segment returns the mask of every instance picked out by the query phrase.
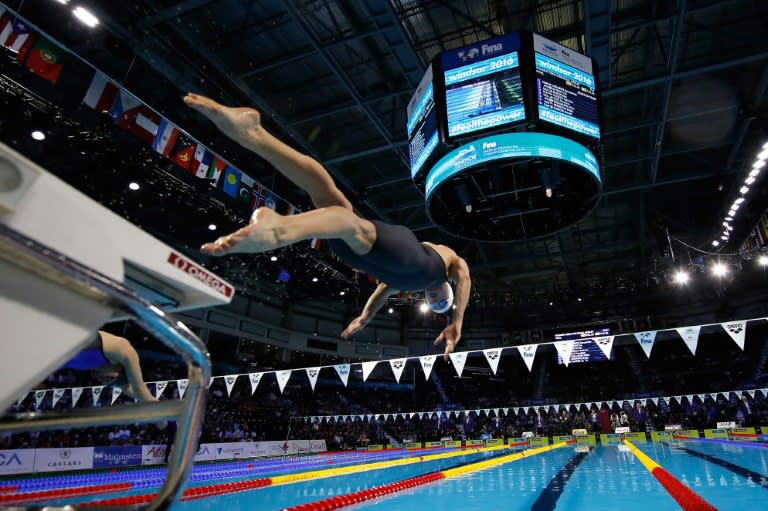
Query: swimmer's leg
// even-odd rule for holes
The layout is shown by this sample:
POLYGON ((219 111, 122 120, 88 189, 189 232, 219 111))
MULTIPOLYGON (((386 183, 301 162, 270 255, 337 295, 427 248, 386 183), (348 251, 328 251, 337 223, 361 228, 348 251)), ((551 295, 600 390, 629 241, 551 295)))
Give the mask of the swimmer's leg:
POLYGON ((249 225, 202 247, 203 252, 213 255, 223 255, 231 253, 257 253, 271 250, 292 244, 298 241, 312 238, 341 239, 357 254, 366 254, 372 247, 376 239, 376 229, 373 223, 357 216, 351 209, 339 206, 330 206, 295 215, 283 216, 267 208, 259 208, 253 214, 249 225))
POLYGON ((113 335, 99 330, 99 334, 102 340, 102 347, 104 355, 111 363, 119 365, 123 367, 129 384, 125 391, 141 401, 157 401, 157 399, 152 395, 144 382, 139 361, 138 354, 127 339, 113 335))

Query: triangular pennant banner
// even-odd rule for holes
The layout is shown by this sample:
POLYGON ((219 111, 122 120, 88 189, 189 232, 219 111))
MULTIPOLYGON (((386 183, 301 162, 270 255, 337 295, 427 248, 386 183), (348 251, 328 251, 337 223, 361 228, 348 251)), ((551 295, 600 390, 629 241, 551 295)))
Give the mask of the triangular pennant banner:
POLYGON ((521 345, 517 347, 520 354, 529 370, 529 372, 532 371, 532 367, 536 354, 538 344, 530 344, 526 345, 521 345))
POLYGON ((643 332, 639 332, 634 334, 637 340, 647 357, 650 358, 651 352, 654 344, 657 331, 645 331, 643 332))
POLYGON ((606 357, 606 358, 610 359, 610 356, 615 336, 611 335, 612 336, 606 336, 594 338, 593 340, 601 350, 606 357))
POLYGON ((391 359, 389 362, 396 379, 397 383, 399 383, 407 358, 399 358, 397 359, 391 359))
POLYGON ((102 390, 103 390, 104 386, 93 386, 95 387, 91 387, 92 393, 93 402, 94 406, 98 404, 102 390))
POLYGON ((183 398, 185 393, 188 386, 189 380, 187 379, 181 379, 177 380, 177 386, 180 399, 181 398, 183 398))
POLYGON ((744 350, 744 346, 746 330, 746 320, 732 322, 722 323, 720 324, 725 330, 743 351, 744 350))
POLYGON ((501 349, 487 349, 482 351, 483 352, 494 375, 496 375, 501 353, 501 349))
POLYGON ((416 413, 414 412, 410 412, 409 414, 409 418, 412 419, 416 413))
POLYGON ((686 327, 676 328, 676 330, 683 340, 693 355, 695 356, 700 332, 701 326, 692 326, 690 327, 686 327))
POLYGON ((350 364, 339 364, 333 366, 335 369, 339 377, 343 383, 345 387, 348 385, 348 380, 350 372, 350 364))
POLYGON ((715 393, 711 393, 710 396, 714 401, 717 401, 717 394, 715 393))
POLYGON ((320 367, 313 367, 311 368, 306 368, 305 370, 311 385, 312 390, 314 391, 315 387, 319 374, 320 367))
POLYGON ((209 378, 209 382, 208 383, 207 388, 210 388, 213 382, 216 377, 213 376, 209 378))
POLYGON ((428 355, 424 356, 420 356, 419 359, 425 375, 425 380, 428 380, 430 376, 432 370, 437 356, 435 355, 428 355))
POLYGON ((54 408, 64 394, 66 389, 58 388, 53 390, 52 408, 53 406, 54 408))
POLYGON ((38 390, 36 391, 35 392, 35 409, 39 408, 45 396, 47 391, 45 390, 38 390))
POLYGON ((746 390, 753 399, 755 398, 755 390, 753 389, 749 389, 751 390, 746 390))
POLYGON ((378 363, 378 361, 369 361, 367 362, 363 362, 362 364, 363 380, 365 382, 373 370, 374 368, 378 363))
POLYGON ((72 388, 72 407, 75 407, 81 396, 83 392, 83 387, 75 387, 77 388, 72 388))
POLYGON ((654 405, 658 406, 659 399, 657 398, 651 398, 651 399, 654 404, 654 405))
POLYGON ((276 376, 281 394, 282 394, 287 383, 292 373, 292 370, 285 370, 281 371, 276 371, 276 376))
POLYGON ((562 360, 563 364, 567 367, 569 364, 574 345, 574 340, 566 340, 564 341, 558 341, 554 342, 555 347, 562 360))
POLYGON ((119 387, 112 387, 112 396, 111 403, 109 404, 113 405, 122 393, 122 388, 118 386, 119 387))
POLYGON ((238 376, 237 374, 232 374, 228 375, 224 375, 224 379, 227 392, 227 396, 229 397, 236 381, 238 376))
POLYGON ((249 378, 251 386, 252 394, 254 393, 262 377, 263 373, 249 373, 249 378))
POLYGON ((466 362, 467 354, 466 352, 459 352, 457 353, 450 353, 449 356, 452 362, 459 377, 461 377, 463 372, 464 366, 466 362))
POLYGON ((168 381, 160 381, 156 382, 156 389, 155 396, 158 400, 165 390, 168 384, 168 381))

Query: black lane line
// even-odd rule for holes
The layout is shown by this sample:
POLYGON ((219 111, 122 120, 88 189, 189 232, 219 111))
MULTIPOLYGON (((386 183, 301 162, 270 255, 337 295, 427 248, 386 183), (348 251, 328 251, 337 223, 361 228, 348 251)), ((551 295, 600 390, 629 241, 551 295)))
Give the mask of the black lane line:
POLYGON ((723 467, 730 471, 739 475, 746 479, 750 479, 756 484, 768 490, 768 475, 758 473, 741 466, 711 455, 699 452, 688 448, 680 447, 673 447, 674 449, 686 452, 688 454, 705 460, 712 463, 723 467))
POLYGON ((567 483, 571 476, 578 466, 586 457, 589 453, 582 453, 577 454, 567 462, 559 472, 552 478, 548 484, 542 491, 532 506, 530 511, 550 511, 555 509, 557 501, 562 494, 567 483))

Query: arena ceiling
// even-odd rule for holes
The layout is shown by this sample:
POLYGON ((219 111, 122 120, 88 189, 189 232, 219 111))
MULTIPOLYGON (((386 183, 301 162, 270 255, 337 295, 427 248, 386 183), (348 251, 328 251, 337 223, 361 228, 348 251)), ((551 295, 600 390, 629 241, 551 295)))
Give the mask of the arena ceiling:
MULTIPOLYGON (((715 250, 710 244, 723 230, 721 223, 768 134, 768 43, 764 35, 768 3, 748 0, 506 0, 359 0, 355 1, 311 0, 157 0, 84 2, 102 21, 95 30, 78 26, 64 5, 47 0, 5 3, 101 69, 194 136, 238 160, 240 167, 301 207, 308 207, 306 198, 264 164, 227 144, 205 121, 186 110, 180 100, 185 91, 201 92, 229 104, 252 105, 267 115, 269 127, 290 144, 320 159, 363 215, 408 226, 422 239, 450 245, 470 262, 477 297, 511 297, 534 293, 550 298, 584 289, 638 288, 664 276, 673 265, 693 263, 701 254, 683 245, 724 253, 734 253, 767 205, 764 184, 751 194, 735 223, 730 243, 715 250), (603 193, 598 206, 584 221, 544 238, 508 243, 480 243, 455 238, 429 224, 423 198, 409 179, 405 115, 406 106, 429 62, 439 52, 517 30, 531 30, 594 58, 599 68, 603 138, 603 193)), ((192 244, 180 239, 183 226, 168 229, 168 217, 156 214, 142 217, 141 225, 172 243, 192 244)), ((242 284, 242 258, 229 263, 216 262, 217 271, 242 284)), ((191 238, 198 242, 211 234, 198 230, 191 238)), ((193 187, 185 192, 190 196, 208 193, 193 187)), ((106 181, 99 184, 107 195, 111 185, 106 181)), ((202 198, 196 209, 207 211, 202 198)))

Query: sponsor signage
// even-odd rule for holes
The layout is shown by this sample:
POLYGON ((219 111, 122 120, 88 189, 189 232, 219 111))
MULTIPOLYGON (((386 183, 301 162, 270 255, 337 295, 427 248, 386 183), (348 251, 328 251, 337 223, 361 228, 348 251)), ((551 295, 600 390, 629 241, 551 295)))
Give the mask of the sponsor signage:
POLYGON ((456 440, 452 440, 450 441, 445 441, 443 442, 443 446, 447 448, 456 448, 461 447, 461 441, 456 440))
POLYGON ((46 472, 93 469, 94 447, 80 447, 78 448, 50 448, 36 449, 35 453, 34 468, 34 472, 46 472))
POLYGON ((142 465, 151 465, 160 464, 164 463, 165 457, 165 445, 145 445, 141 447, 142 465))
POLYGON ((26 473, 32 473, 34 469, 35 449, 13 449, 11 450, 0 450, 0 475, 26 473))
POLYGON ((168 258, 168 262, 182 271, 219 293, 230 299, 234 294, 234 288, 230 285, 216 276, 190 260, 175 252, 171 252, 168 258))
POLYGON ((547 437, 534 437, 530 439, 530 448, 544 447, 549 445, 549 438, 547 437))
POLYGON ((673 431, 651 431, 651 441, 655 443, 669 441, 673 440, 673 431))
POLYGON ((125 466, 140 465, 142 462, 142 446, 109 446, 107 447, 94 447, 93 462, 93 468, 102 468, 120 466, 125 466))

